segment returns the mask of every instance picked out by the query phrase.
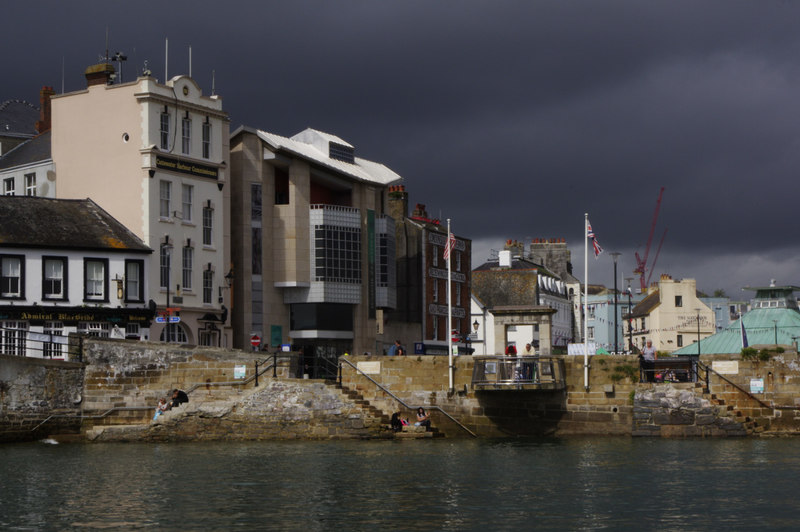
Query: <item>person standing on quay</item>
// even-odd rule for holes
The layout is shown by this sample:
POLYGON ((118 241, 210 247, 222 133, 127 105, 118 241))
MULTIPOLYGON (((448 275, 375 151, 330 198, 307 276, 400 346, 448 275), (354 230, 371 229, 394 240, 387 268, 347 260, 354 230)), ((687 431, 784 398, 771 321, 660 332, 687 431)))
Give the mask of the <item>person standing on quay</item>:
POLYGON ((645 375, 645 382, 654 382, 655 362, 657 359, 657 353, 655 349, 652 345, 652 341, 648 339, 646 343, 646 347, 643 349, 641 363, 641 368, 645 375))

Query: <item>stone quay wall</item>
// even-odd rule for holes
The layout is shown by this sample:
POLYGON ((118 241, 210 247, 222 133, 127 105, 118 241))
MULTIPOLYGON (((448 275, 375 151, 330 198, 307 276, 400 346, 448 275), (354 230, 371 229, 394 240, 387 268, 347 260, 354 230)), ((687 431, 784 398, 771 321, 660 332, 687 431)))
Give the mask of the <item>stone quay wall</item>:
MULTIPOLYGON (((263 361, 268 356, 264 353, 148 342, 87 338, 83 342, 83 361, 86 365, 82 412, 85 417, 97 416, 111 409, 119 409, 110 415, 93 420, 89 418, 84 421, 85 428, 95 424, 120 424, 145 421, 151 417, 159 397, 171 397, 171 391, 176 388, 188 391, 198 386, 203 389, 219 389, 218 383, 243 382, 234 388, 252 388, 255 383, 244 384, 245 379, 254 375, 256 361, 263 361), (237 379, 234 373, 237 366, 244 366, 244 377, 237 379)), ((281 372, 286 372, 288 368, 280 367, 281 372)))
POLYGON ((204 401, 202 395, 174 410, 163 414, 155 422, 139 426, 117 427, 95 427, 88 435, 92 441, 139 441, 162 442, 187 441, 229 441, 308 439, 368 439, 391 436, 391 432, 386 430, 381 418, 373 416, 345 397, 337 388, 318 381, 297 379, 270 379, 258 388, 244 392, 242 399, 234 403, 227 401, 204 401))
MULTIPOLYGON (((590 357, 591 374, 589 391, 583 386, 583 357, 564 357, 567 389, 555 391, 538 390, 480 391, 472 388, 473 357, 463 356, 454 358, 454 393, 449 395, 448 357, 411 355, 403 357, 365 356, 348 356, 350 362, 371 372, 369 376, 411 407, 440 407, 477 435, 493 437, 524 435, 626 435, 631 433, 633 414, 632 394, 638 380, 638 360, 634 356, 590 357)), ((389 413, 396 411, 413 421, 415 411, 403 408, 401 404, 347 364, 343 364, 342 385, 359 393, 372 404, 389 413)), ((433 424, 448 437, 468 436, 467 432, 434 409, 431 414, 433 424)))
POLYGON ((81 427, 79 417, 84 374, 83 365, 78 363, 4 355, 0 355, 0 442, 28 441, 42 438, 53 431, 68 433, 77 433, 81 427))

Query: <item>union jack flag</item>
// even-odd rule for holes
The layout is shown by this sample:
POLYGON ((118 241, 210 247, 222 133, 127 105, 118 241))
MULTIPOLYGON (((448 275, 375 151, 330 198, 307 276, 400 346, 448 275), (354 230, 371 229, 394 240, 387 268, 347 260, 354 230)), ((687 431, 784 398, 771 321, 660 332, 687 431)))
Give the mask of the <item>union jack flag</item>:
POLYGON ((593 231, 591 224, 587 221, 587 237, 592 240, 593 249, 596 259, 603 251, 603 250, 598 241, 593 231))
POLYGON ((451 233, 449 233, 448 241, 446 245, 444 250, 443 255, 444 260, 449 260, 452 251, 455 245, 456 241, 455 236, 451 233))

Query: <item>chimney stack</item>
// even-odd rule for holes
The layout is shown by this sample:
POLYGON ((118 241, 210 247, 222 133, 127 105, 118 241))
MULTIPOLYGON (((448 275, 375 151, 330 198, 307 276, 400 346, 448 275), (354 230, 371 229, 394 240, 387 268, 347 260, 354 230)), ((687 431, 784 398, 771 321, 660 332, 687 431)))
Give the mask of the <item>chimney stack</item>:
POLYGON ((42 133, 51 129, 51 97, 56 94, 53 87, 43 86, 40 92, 40 119, 36 122, 35 126, 37 133, 42 133))
POLYGON ((400 222, 408 217, 408 195, 403 185, 394 185, 389 187, 389 191, 388 196, 389 200, 388 205, 388 213, 395 221, 400 222))
POLYGON ((116 70, 110 63, 100 63, 88 67, 85 71, 85 76, 87 80, 87 87, 98 85, 110 85, 116 70))

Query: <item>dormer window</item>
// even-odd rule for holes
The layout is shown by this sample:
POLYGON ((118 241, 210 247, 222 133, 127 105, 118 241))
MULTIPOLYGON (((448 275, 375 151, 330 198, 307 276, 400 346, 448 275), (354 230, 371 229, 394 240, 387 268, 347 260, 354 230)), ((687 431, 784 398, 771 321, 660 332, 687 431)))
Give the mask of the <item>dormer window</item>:
POLYGON ((329 158, 346 162, 354 165, 354 148, 350 146, 347 146, 333 142, 329 142, 329 158))

